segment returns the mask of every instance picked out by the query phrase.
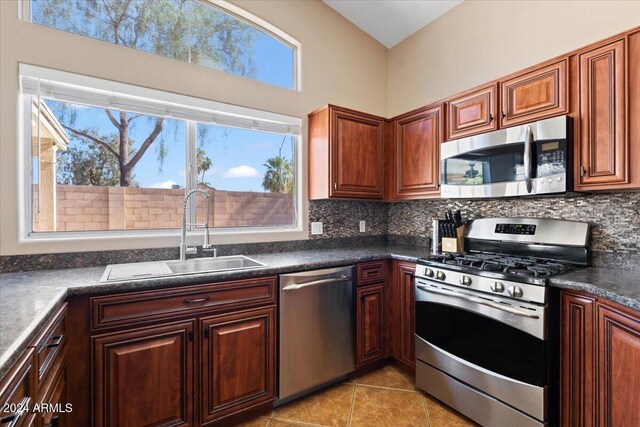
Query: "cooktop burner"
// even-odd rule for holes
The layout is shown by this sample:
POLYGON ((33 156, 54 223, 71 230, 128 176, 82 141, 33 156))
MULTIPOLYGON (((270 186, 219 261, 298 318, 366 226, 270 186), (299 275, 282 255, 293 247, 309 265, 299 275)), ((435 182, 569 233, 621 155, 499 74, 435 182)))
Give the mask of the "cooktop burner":
POLYGON ((477 253, 453 253, 449 254, 432 254, 425 260, 435 264, 440 264, 461 267, 465 267, 474 270, 486 271, 500 273, 507 275, 521 276, 537 278, 546 278, 567 272, 573 268, 571 264, 550 260, 533 257, 520 257, 501 254, 477 253))

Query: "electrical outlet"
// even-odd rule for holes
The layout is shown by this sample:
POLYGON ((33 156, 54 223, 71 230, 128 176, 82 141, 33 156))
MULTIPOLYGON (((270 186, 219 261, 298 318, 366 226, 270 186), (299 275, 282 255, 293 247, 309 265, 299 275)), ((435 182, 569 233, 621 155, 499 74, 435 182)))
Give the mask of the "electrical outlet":
POLYGON ((361 232, 365 232, 366 230, 366 221, 360 221, 359 224, 359 231, 361 232))
POLYGON ((323 223, 321 222, 311 222, 311 234, 314 235, 319 235, 323 234, 323 223))

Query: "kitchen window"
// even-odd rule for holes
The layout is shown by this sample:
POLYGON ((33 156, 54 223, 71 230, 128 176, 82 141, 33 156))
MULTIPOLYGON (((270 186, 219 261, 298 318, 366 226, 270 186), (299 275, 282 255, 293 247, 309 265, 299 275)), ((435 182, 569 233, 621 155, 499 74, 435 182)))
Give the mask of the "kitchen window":
MULTIPOLYGON (((299 141, 301 119, 188 97, 21 64, 20 69, 21 90, 24 106, 24 140, 32 142, 23 144, 25 195, 25 233, 33 237, 89 234, 149 232, 180 229, 183 216, 183 202, 186 191, 196 188, 205 189, 211 196, 210 214, 206 221, 219 232, 300 230, 301 172, 299 141)), ((205 222, 207 207, 199 194, 196 202, 186 207, 189 222, 205 222)))
POLYGON ((289 89, 299 89, 297 74, 298 42, 271 25, 224 1, 198 0, 23 0, 23 16, 33 23, 111 43, 248 78, 289 89))

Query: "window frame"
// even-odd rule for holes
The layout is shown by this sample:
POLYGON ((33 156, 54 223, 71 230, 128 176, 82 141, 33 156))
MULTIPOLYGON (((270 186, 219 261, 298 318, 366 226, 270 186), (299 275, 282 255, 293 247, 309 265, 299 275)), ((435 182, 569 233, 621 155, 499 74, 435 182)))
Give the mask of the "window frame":
POLYGON ((45 28, 56 31, 66 32, 75 36, 80 36, 98 42, 133 50, 139 53, 153 55, 187 64, 198 66, 206 69, 249 80, 286 90, 302 92, 302 75, 301 68, 302 47, 300 42, 274 25, 263 19, 225 0, 194 0, 209 6, 220 9, 224 12, 277 40, 293 50, 293 87, 289 88, 245 76, 229 73, 223 70, 218 70, 192 62, 190 58, 187 62, 126 46, 118 45, 102 40, 46 26, 33 23, 31 15, 31 0, 18 0, 18 18, 23 21, 45 28))
MULTIPOLYGON (((117 237, 131 238, 157 236, 180 236, 181 228, 113 230, 61 231, 34 232, 33 219, 34 195, 32 190, 33 178, 33 167, 31 147, 33 136, 33 127, 31 121, 34 95, 20 91, 18 95, 20 107, 18 111, 19 128, 18 143, 18 165, 19 241, 81 240, 85 241, 117 237)), ((147 99, 150 105, 160 102, 179 103, 203 109, 208 106, 213 114, 228 114, 268 121, 278 120, 289 127, 300 129, 302 122, 301 118, 182 95, 55 70, 23 64, 19 64, 21 82, 23 76, 39 75, 67 84, 73 84, 74 79, 88 91, 95 90, 113 91, 124 95, 147 99)), ((269 226, 211 227, 210 232, 213 236, 256 235, 271 233, 290 234, 303 232, 303 189, 306 181, 303 172, 302 131, 297 134, 289 134, 294 138, 293 155, 295 176, 294 191, 294 220, 292 226, 269 226)), ((189 120, 181 117, 185 122, 185 194, 197 186, 196 154, 197 140, 196 125, 204 122, 197 120, 189 120)), ((187 208, 188 222, 195 222, 195 201, 187 208)), ((204 236, 204 230, 188 230, 189 236, 198 237, 204 236)))

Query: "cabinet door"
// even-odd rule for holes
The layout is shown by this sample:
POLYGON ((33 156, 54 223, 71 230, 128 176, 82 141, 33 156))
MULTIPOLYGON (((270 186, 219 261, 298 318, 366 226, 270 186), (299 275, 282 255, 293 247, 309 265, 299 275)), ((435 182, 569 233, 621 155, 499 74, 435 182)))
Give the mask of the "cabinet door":
POLYGON ((625 40, 620 40, 607 45, 579 54, 580 133, 578 151, 579 158, 578 189, 591 189, 618 184, 625 184, 629 182, 628 157, 629 148, 626 130, 625 40))
POLYGON ((573 427, 589 427, 594 425, 594 391, 595 361, 594 357, 595 331, 594 327, 595 305, 595 299, 589 297, 567 293, 562 293, 562 349, 562 376, 561 381, 562 389, 561 410, 562 426, 573 427))
POLYGON ((626 426, 637 426, 640 421, 640 318, 631 316, 604 304, 598 303, 598 353, 599 357, 598 366, 598 402, 599 426, 607 427, 626 426))
POLYGON ((331 174, 333 185, 331 192, 331 197, 344 197, 381 199, 383 195, 383 154, 384 120, 366 115, 331 108, 331 174))
POLYGON ((357 291, 357 318, 356 327, 357 331, 356 346, 356 365, 358 368, 367 363, 383 358, 385 354, 384 341, 384 284, 361 287, 357 291))
POLYGON ((497 129, 497 120, 495 119, 497 110, 496 98, 497 88, 496 83, 491 85, 467 92, 448 100, 447 105, 448 112, 447 117, 447 139, 449 140, 497 129))
POLYGON ((395 199, 408 199, 438 196, 440 192, 439 188, 440 158, 439 150, 442 139, 443 106, 439 105, 395 120, 395 199))
POLYGON ((201 329, 204 337, 201 349, 201 422, 205 423, 231 414, 254 405, 275 399, 275 307, 267 307, 201 319, 201 329))
POLYGON ((505 127, 527 122, 535 121, 567 112, 567 60, 565 59, 556 63, 522 74, 501 82, 501 126, 505 127))
POLYGON ((400 336, 398 359, 411 367, 415 367, 415 355, 414 351, 415 345, 415 293, 413 276, 415 271, 415 264, 407 262, 398 262, 396 272, 396 281, 398 285, 400 309, 399 311, 400 319, 400 328, 399 332, 400 336))
POLYGON ((94 364, 94 406, 95 426, 115 427, 164 426, 183 426, 192 425, 193 391, 193 321, 114 333, 93 338, 94 364))

